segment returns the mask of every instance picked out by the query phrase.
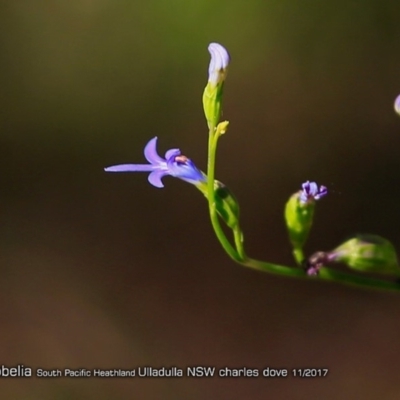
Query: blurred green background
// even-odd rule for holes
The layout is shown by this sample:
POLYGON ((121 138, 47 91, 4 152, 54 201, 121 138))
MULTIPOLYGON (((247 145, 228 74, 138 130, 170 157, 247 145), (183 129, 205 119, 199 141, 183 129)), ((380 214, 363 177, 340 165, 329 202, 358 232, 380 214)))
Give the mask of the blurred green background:
POLYGON ((231 122, 229 133, 220 141, 216 176, 230 187, 240 200, 247 251, 251 256, 293 266, 283 220, 284 202, 308 178, 328 186, 331 194, 318 205, 315 225, 307 251, 330 250, 355 232, 368 232, 385 236, 400 249, 399 216, 400 185, 400 120, 393 110, 393 102, 400 90, 400 2, 379 0, 329 1, 260 0, 236 1, 130 0, 12 1, 0 1, 0 162, 1 166, 0 281, 0 364, 13 365, 20 363, 33 368, 117 368, 208 365, 222 367, 329 367, 329 377, 311 380, 289 379, 10 379, 0 381, 0 398, 29 400, 66 399, 293 399, 399 399, 398 377, 400 296, 316 282, 288 280, 244 269, 228 260, 213 235, 204 198, 191 186, 168 177, 162 191, 148 185, 146 174, 105 174, 102 168, 112 164, 144 161, 143 147, 151 137, 158 135, 160 152, 177 146, 203 170, 206 164, 207 131, 200 100, 207 78, 209 41, 217 41, 227 47, 233 57, 225 90, 224 117, 231 122))

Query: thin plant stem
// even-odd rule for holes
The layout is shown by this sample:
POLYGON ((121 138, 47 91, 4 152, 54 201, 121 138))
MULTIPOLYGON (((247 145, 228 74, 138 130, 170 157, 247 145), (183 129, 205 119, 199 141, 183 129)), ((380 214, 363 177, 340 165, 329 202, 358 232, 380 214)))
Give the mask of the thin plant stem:
POLYGON ((301 265, 305 258, 304 253, 302 248, 294 248, 293 251, 293 256, 295 260, 298 265, 298 266, 302 266, 301 265))
POLYGON ((207 178, 208 178, 207 187, 207 195, 209 208, 210 218, 214 231, 219 241, 226 252, 233 260, 237 262, 241 262, 242 260, 241 256, 238 253, 227 238, 219 222, 218 215, 216 210, 214 181, 215 179, 215 164, 216 148, 217 140, 215 140, 215 125, 210 124, 209 134, 208 149, 207 178))
POLYGON ((240 264, 246 267, 254 269, 259 271, 287 277, 309 279, 317 281, 326 281, 340 283, 366 289, 385 290, 385 291, 398 292, 400 291, 400 283, 364 277, 340 271, 326 267, 321 268, 317 277, 309 277, 304 270, 270 263, 249 258, 244 262, 240 262, 240 264))
POLYGON ((243 261, 244 262, 245 262, 247 258, 244 248, 243 239, 243 234, 238 224, 234 230, 233 229, 234 240, 237 252, 243 261))

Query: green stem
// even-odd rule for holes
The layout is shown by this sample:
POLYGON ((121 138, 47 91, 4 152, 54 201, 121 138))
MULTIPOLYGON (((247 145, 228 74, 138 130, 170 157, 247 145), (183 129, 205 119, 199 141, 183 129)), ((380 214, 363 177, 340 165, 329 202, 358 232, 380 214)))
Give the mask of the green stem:
POLYGON ((370 288, 375 289, 391 291, 400 291, 400 283, 376 279, 364 277, 347 273, 333 269, 325 267, 323 267, 319 272, 318 278, 323 280, 336 282, 344 284, 366 288, 370 288))
POLYGON ((265 262, 249 258, 244 262, 238 262, 242 265, 259 271, 287 277, 310 279, 317 281, 321 280, 345 284, 367 289, 373 289, 400 292, 400 283, 364 277, 355 275, 348 273, 325 267, 321 268, 318 277, 311 277, 306 274, 304 270, 265 262))
POLYGON ((294 248, 293 251, 293 256, 296 262, 300 267, 305 258, 304 253, 302 248, 294 248))
POLYGON ((229 241, 225 235, 219 222, 218 215, 216 210, 215 197, 215 189, 214 185, 215 175, 215 168, 216 146, 217 142, 215 132, 215 126, 210 125, 209 136, 208 148, 207 183, 207 195, 211 222, 216 235, 222 246, 226 252, 233 260, 240 263, 243 259, 234 248, 229 241))
POLYGON ((236 248, 237 251, 242 261, 245 262, 247 259, 247 257, 245 253, 243 241, 243 234, 238 224, 234 230, 233 229, 234 240, 236 248))
POLYGON ((282 276, 302 278, 307 277, 306 273, 303 269, 295 268, 279 265, 258 260, 249 258, 244 262, 239 264, 260 271, 282 276))

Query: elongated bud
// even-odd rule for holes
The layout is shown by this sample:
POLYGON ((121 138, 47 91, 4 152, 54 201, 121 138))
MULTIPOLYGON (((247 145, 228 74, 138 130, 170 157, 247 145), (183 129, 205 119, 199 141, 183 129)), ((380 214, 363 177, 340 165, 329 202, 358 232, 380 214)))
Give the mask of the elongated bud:
POLYGON ((400 269, 398 263, 396 251, 391 242, 386 239, 376 235, 359 235, 345 242, 330 253, 330 260, 336 262, 340 262, 345 264, 352 269, 364 272, 370 272, 395 275, 400 277, 400 269))
MULTIPOLYGON (((215 203, 216 211, 226 224, 229 228, 234 229, 238 225, 239 221, 239 206, 238 202, 236 198, 233 194, 222 182, 215 180, 214 183, 215 203)), ((208 186, 206 182, 201 182, 195 186, 202 192, 205 197, 208 198, 208 186)))
POLYGON ((215 189, 215 199, 217 211, 224 221, 229 228, 234 229, 238 225, 239 221, 239 206, 238 202, 236 198, 230 190, 222 183, 216 180, 214 185, 215 189))
POLYGON ((302 204, 299 199, 299 193, 296 193, 291 196, 285 207, 285 219, 290 241, 294 250, 294 254, 297 262, 299 263, 303 262, 302 249, 307 239, 312 226, 315 204, 311 203, 302 204))
POLYGON ((203 106, 205 115, 209 128, 216 127, 220 119, 222 108, 222 102, 223 86, 227 73, 228 65, 230 61, 230 56, 226 49, 221 45, 217 43, 211 43, 208 48, 211 56, 209 67, 209 73, 208 82, 203 94, 203 106))

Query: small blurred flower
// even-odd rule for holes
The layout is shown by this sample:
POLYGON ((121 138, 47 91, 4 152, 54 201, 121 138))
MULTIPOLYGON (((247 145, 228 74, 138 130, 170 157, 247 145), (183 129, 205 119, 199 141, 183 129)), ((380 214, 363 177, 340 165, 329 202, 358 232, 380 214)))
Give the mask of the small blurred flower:
POLYGON ((183 180, 196 185, 206 181, 206 175, 198 169, 191 160, 181 154, 180 149, 170 149, 165 154, 165 159, 159 156, 156 149, 157 137, 155 137, 149 141, 145 147, 144 152, 145 157, 150 164, 122 164, 108 167, 104 169, 107 172, 150 172, 148 179, 153 186, 160 188, 164 187, 164 186, 161 180, 164 176, 169 175, 183 180))
POLYGON ((308 276, 316 276, 318 275, 321 268, 325 266, 333 260, 335 258, 329 253, 320 251, 315 253, 306 260, 304 261, 303 266, 308 276))
POLYGON ((395 100, 394 105, 395 112, 399 115, 400 115, 400 95, 398 95, 395 100))
POLYGON ((227 72, 227 68, 230 61, 230 56, 227 50, 221 45, 217 43, 211 43, 208 47, 209 53, 211 54, 211 58, 209 66, 209 77, 208 81, 213 85, 216 86, 225 80, 227 72))
POLYGON ((327 194, 327 189, 326 187, 322 185, 318 188, 318 185, 314 182, 306 181, 306 182, 302 184, 302 191, 301 191, 299 199, 301 204, 305 204, 313 200, 319 200, 319 199, 327 194))

